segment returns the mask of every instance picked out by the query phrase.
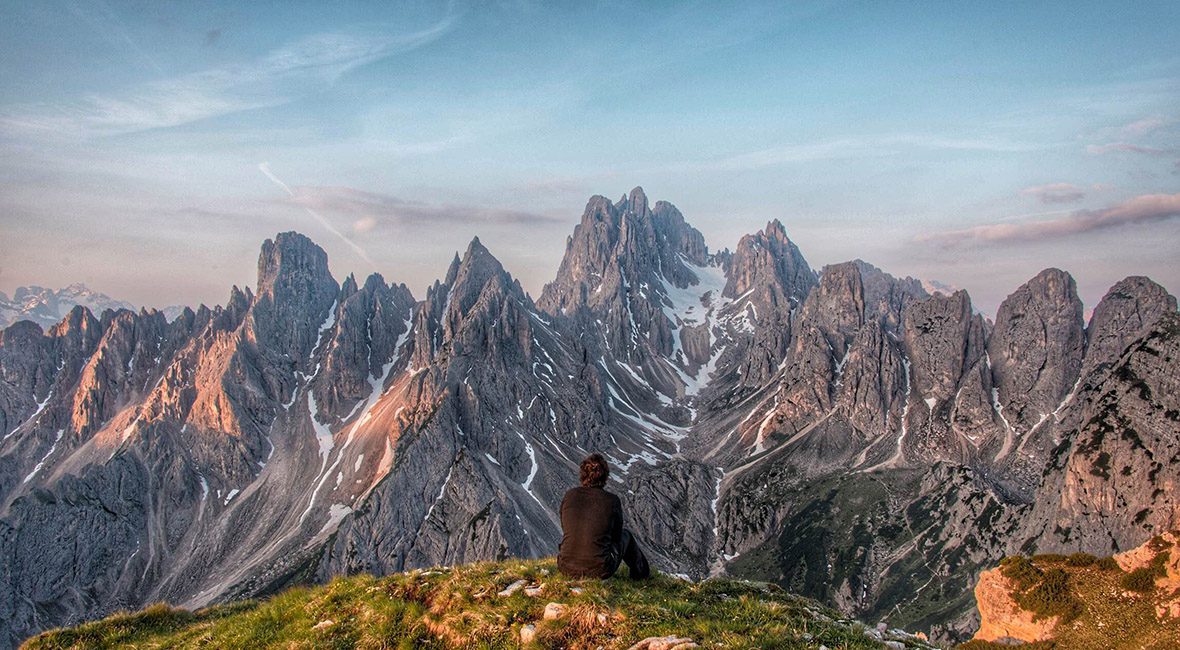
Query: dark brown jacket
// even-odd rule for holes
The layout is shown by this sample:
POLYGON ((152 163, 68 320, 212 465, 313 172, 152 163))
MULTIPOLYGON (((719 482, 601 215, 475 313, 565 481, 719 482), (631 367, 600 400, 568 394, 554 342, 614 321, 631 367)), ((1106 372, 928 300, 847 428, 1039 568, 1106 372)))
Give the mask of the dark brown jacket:
POLYGON ((601 488, 577 487, 566 492, 561 505, 560 514, 563 534, 558 553, 558 568, 564 574, 577 578, 584 577, 609 578, 619 566, 618 549, 621 541, 623 527, 622 506, 619 497, 601 488))

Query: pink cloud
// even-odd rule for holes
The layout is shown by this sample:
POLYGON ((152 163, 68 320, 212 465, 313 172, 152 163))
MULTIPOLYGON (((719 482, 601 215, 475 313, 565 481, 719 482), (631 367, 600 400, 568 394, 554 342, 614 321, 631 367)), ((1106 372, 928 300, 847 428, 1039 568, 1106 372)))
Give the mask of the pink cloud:
POLYGON ((1143 135, 1166 125, 1170 123, 1162 117, 1150 117, 1133 122, 1123 127, 1121 132, 1131 135, 1143 135))
POLYGON ((1079 201, 1085 197, 1085 191, 1081 188, 1070 183, 1055 183, 1029 187, 1020 191, 1021 196, 1032 196, 1044 204, 1052 204, 1071 203, 1079 201))
POLYGON ((977 226, 971 228, 921 235, 915 238, 916 243, 932 242, 952 247, 967 243, 993 243, 1046 241, 1079 234, 1116 228, 1122 226, 1152 223, 1180 217, 1180 194, 1154 194, 1138 196, 1117 205, 1099 210, 1078 210, 1063 218, 1025 223, 999 223, 977 226))

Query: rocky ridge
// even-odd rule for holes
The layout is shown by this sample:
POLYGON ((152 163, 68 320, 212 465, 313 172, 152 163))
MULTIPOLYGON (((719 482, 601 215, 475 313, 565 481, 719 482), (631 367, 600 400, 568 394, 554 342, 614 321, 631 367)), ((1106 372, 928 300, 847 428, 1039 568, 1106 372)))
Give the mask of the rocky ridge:
POLYGON ((158 312, 74 310, 48 330, 24 321, 0 332, 0 609, 4 646, 44 628, 162 600, 190 607, 267 594, 286 585, 360 571, 383 574, 425 566, 551 554, 559 541, 557 508, 583 454, 607 453, 629 520, 659 568, 695 579, 722 573, 768 580, 838 606, 851 615, 959 640, 975 629, 970 587, 980 570, 1017 551, 1125 550, 1177 524, 1177 318, 1175 299, 1152 281, 1134 276, 1114 286, 1085 324, 1073 279, 1061 270, 1044 270, 1005 300, 993 325, 975 313, 966 291, 929 295, 918 280, 895 277, 859 259, 813 271, 777 220, 725 252, 712 253, 675 207, 648 199, 638 188, 616 202, 593 196, 571 238, 556 277, 535 302, 476 238, 421 300, 378 275, 336 283, 323 251, 304 236, 284 232, 262 246, 256 290, 234 288, 225 306, 184 311, 171 322, 158 312))

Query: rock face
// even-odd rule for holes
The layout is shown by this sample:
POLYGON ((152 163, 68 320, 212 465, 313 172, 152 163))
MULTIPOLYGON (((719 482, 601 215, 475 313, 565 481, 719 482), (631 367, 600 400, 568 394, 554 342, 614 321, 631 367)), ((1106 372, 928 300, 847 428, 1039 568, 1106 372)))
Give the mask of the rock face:
POLYGON ((975 598, 981 621, 979 628, 974 637, 976 640, 1010 644, 1030 643, 1052 639, 1057 622, 1056 617, 1038 621, 1034 619, 1034 613, 1022 609, 1012 597, 1012 583, 1002 575, 999 567, 981 572, 975 591, 975 598))
POLYGON ((1009 426, 1016 436, 1026 434, 1056 410, 1079 376, 1085 345, 1083 309, 1072 277, 1057 269, 1046 269, 1001 302, 992 334, 988 342, 988 352, 999 394, 998 398, 1009 426))
POLYGON ((323 250, 297 233, 282 233, 262 245, 255 290, 234 288, 224 306, 183 310, 171 321, 158 312, 71 310, 51 328, 21 321, 0 335, 0 649, 35 631, 161 600, 191 607, 274 592, 285 585, 360 571, 383 573, 433 565, 553 553, 560 538, 559 504, 586 452, 606 453, 631 527, 658 568, 695 578, 724 573, 772 581, 836 605, 853 615, 961 640, 975 628, 970 586, 979 570, 1014 552, 1127 549, 1178 523, 1177 320, 1175 298, 1145 278, 1131 277, 1113 287, 1086 328, 1072 278, 1046 269, 1006 299, 991 328, 962 291, 929 296, 916 279, 894 277, 859 259, 813 271, 778 221, 742 239, 734 252, 713 253, 673 205, 649 200, 638 188, 617 202, 591 197, 554 280, 535 302, 476 238, 420 300, 378 275, 336 283, 323 250))
POLYGON ((1180 528, 1180 477, 1175 469, 1180 461, 1180 411, 1174 401, 1180 390, 1180 375, 1175 362, 1180 359, 1180 318, 1173 312, 1162 315, 1144 336, 1128 347, 1114 362, 1094 362, 1095 370, 1083 380, 1072 408, 1062 420, 1062 437, 1047 468, 1029 533, 1042 540, 1040 548, 1081 550, 1103 554, 1136 546, 1147 535, 1180 528))

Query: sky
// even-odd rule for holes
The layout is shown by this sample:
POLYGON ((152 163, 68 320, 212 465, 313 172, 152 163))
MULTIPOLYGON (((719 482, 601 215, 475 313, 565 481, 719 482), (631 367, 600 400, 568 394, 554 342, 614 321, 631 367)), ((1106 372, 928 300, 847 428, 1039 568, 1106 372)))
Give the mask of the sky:
POLYGON ((0 0, 0 262, 0 291, 80 282, 120 299, 147 306, 224 304, 231 285, 254 285, 259 244, 279 231, 298 230, 326 248, 335 278, 380 272, 388 282, 406 282, 418 298, 476 235, 535 298, 556 272, 567 239, 592 194, 617 197, 641 185, 651 200, 669 200, 717 251, 778 218, 814 268, 860 257, 895 275, 934 280, 969 291, 976 307, 991 316, 1002 299, 1046 266, 1071 271, 1089 309, 1123 276, 1144 275, 1180 292, 1180 3, 578 2, 239 2, 0 0))

